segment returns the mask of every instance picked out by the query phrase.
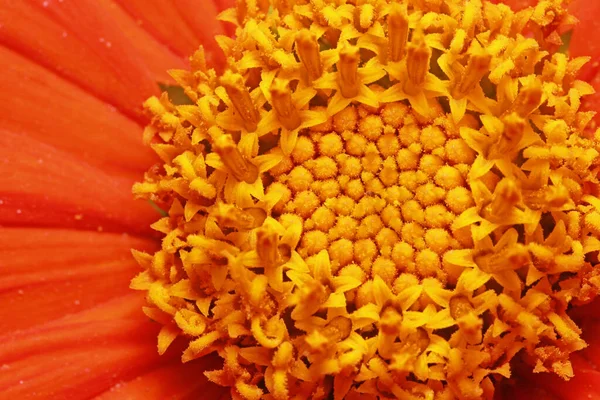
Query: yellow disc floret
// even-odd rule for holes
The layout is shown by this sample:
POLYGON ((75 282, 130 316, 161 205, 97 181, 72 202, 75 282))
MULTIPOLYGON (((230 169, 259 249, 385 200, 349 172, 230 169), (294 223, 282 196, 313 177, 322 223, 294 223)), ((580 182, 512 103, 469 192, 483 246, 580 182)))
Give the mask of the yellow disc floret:
POLYGON ((152 201, 165 215, 151 226, 163 235, 162 246, 154 255, 133 251, 143 270, 130 285, 147 293, 146 315, 163 325, 157 341, 160 354, 179 336, 189 343, 181 358, 186 362, 216 351, 223 360, 223 368, 205 373, 211 381, 230 388, 233 399, 492 399, 497 383, 510 376, 512 360, 519 358, 536 372, 550 371, 568 380, 573 374, 568 356, 586 346, 580 330, 567 314, 571 307, 592 301, 600 290, 597 256, 600 246, 599 132, 589 133, 590 113, 579 111, 580 99, 594 90, 575 76, 586 60, 557 53, 559 35, 571 21, 560 0, 541 0, 537 6, 514 14, 508 7, 483 0, 391 1, 386 0, 240 1, 220 18, 236 25, 236 38, 217 37, 229 63, 222 75, 207 67, 202 49, 191 57, 192 71, 171 71, 190 102, 175 105, 166 95, 146 101, 152 120, 143 137, 161 159, 133 189, 136 196, 152 201))

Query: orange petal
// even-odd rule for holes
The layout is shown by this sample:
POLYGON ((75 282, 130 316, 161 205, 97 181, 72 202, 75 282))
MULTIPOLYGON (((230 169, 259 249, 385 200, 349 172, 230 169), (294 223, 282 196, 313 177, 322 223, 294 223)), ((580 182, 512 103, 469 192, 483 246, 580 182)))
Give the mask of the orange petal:
MULTIPOLYGON (((570 44, 569 51, 571 56, 588 56, 593 57, 591 61, 583 67, 579 77, 584 80, 588 81, 596 89, 596 93, 585 97, 583 100, 583 108, 589 110, 600 112, 600 43, 595 39, 598 31, 600 30, 600 2, 596 1, 580 0, 574 0, 569 7, 570 12, 579 19, 579 23, 574 29, 570 44)), ((596 123, 600 122, 600 117, 597 113, 595 119, 596 123)))
POLYGON ((233 7, 235 3, 235 0, 214 0, 214 2, 216 5, 218 10, 221 11, 225 10, 225 9, 233 7))
MULTIPOLYGON (((585 319, 581 325, 583 332, 583 338, 585 339, 589 346, 582 351, 581 354, 585 359, 589 361, 591 365, 595 366, 597 370, 600 365, 600 322, 596 316, 585 319)), ((600 382, 597 383, 600 387, 600 382)))
POLYGON ((139 21, 145 29, 174 51, 181 56, 186 57, 194 53, 202 43, 209 54, 217 47, 213 39, 216 34, 224 34, 220 23, 216 18, 218 13, 215 3, 209 0, 178 0, 174 1, 156 0, 116 0, 132 17, 139 21))
POLYGON ((574 29, 569 48, 571 56, 590 56, 594 59, 600 58, 600 44, 594 37, 600 29, 600 2, 585 0, 573 0, 568 10, 579 20, 579 24, 574 29))
POLYGON ((44 0, 29 0, 45 11, 61 25, 68 28, 77 36, 83 39, 87 45, 100 53, 103 58, 115 66, 119 66, 119 57, 126 56, 133 62, 140 61, 144 63, 143 68, 148 70, 153 78, 161 81, 168 80, 167 70, 171 68, 179 68, 184 65, 184 60, 173 53, 142 27, 139 20, 134 19, 113 0, 85 0, 73 2, 52 2, 44 0), (130 52, 134 57, 129 57, 130 52))
MULTIPOLYGON (((149 318, 142 312, 142 307, 147 305, 147 301, 143 293, 130 291, 127 295, 116 297, 103 303, 99 303, 92 308, 73 314, 69 314, 58 320, 47 323, 45 326, 51 326, 69 323, 80 323, 110 320, 118 320, 122 319, 131 320, 138 320, 147 322, 149 318)), ((160 327, 153 324, 150 328, 158 334, 160 327)))
POLYGON ((148 226, 158 216, 146 201, 133 201, 131 193, 131 180, 112 176, 86 164, 66 153, 22 135, 1 131, 0 136, 0 220, 0 225, 19 226, 48 226, 124 232, 150 232, 148 226))
POLYGON ((509 6, 514 10, 517 11, 525 8, 530 6, 534 6, 537 4, 538 0, 492 0, 493 3, 500 4, 505 4, 509 6))
POLYGON ((99 100, 80 88, 7 48, 0 46, 0 64, 4 66, 0 79, 0 87, 8 89, 0 91, 0 129, 5 129, 15 132, 20 132, 65 151, 89 163, 108 169, 132 169, 143 171, 155 162, 156 158, 152 151, 141 142, 142 128, 109 105, 99 100))
POLYGON ((204 371, 218 368, 219 360, 214 356, 208 356, 183 365, 180 360, 147 373, 127 382, 119 383, 108 391, 94 399, 99 400, 127 400, 134 399, 157 400, 168 399, 172 400, 187 399, 206 399, 217 400, 228 393, 228 389, 211 384, 203 374, 204 371))
POLYGON ((150 95, 158 93, 156 81, 158 71, 164 71, 168 64, 170 68, 182 66, 182 61, 141 30, 132 26, 134 22, 118 7, 107 1, 88 0, 57 2, 0 0, 0 43, 18 52, 80 85, 102 99, 111 103, 128 114, 141 118, 141 104, 150 95))
POLYGON ((223 66, 225 62, 225 56, 215 40, 215 36, 225 34, 232 35, 233 31, 226 30, 222 23, 216 19, 220 11, 216 3, 210 0, 202 0, 199 2, 196 0, 174 0, 173 4, 178 10, 180 14, 199 40, 199 44, 203 45, 207 51, 206 54, 208 64, 217 67, 223 66), (199 8, 203 11, 198 12, 199 8))
POLYGON ((567 400, 572 399, 600 399, 600 372, 598 371, 579 354, 573 354, 571 358, 575 376, 571 380, 567 381, 563 380, 557 376, 549 373, 529 374, 526 381, 530 384, 533 384, 546 390, 561 399, 567 400))
POLYGON ((494 399, 497 400, 530 400, 534 399, 537 400, 558 400, 557 398, 542 388, 534 386, 528 381, 519 381, 511 387, 504 387, 496 391, 494 399))
POLYGON ((3 261, 0 282, 0 332, 6 332, 18 329, 24 329, 59 318, 67 314, 79 312, 116 297, 130 293, 129 281, 141 270, 131 255, 130 249, 153 250, 157 245, 153 240, 136 238, 128 235, 79 231, 14 228, 0 228, 0 257, 3 261))
MULTIPOLYGON (((2 371, 0 375, 0 392, 5 399, 55 399, 87 398, 101 393, 123 380, 128 380, 154 367, 161 361, 156 351, 156 341, 157 327, 147 320, 116 319, 96 320, 81 322, 67 320, 26 331, 15 332, 1 337, 0 360, 2 371)), ((125 298, 119 303, 114 303, 103 311, 106 313, 119 312, 119 307, 129 300, 125 298)))
MULTIPOLYGON (((234 7, 235 3, 235 0, 213 0, 216 5, 218 11, 220 12, 232 7, 234 7)), ((223 23, 223 27, 225 31, 225 33, 229 36, 233 36, 235 32, 235 27, 233 24, 229 23, 223 23)))

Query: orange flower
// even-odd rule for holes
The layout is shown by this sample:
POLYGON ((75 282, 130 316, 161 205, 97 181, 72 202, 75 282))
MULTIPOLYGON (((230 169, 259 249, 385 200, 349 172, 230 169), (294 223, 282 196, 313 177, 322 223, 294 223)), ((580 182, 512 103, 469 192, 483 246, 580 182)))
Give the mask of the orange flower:
MULTIPOLYGON (((179 358, 192 359, 205 349, 203 319, 192 320, 184 302, 162 303, 158 275, 166 273, 165 281, 181 282, 177 268, 164 269, 141 253, 134 253, 151 276, 141 274, 128 249, 160 254, 160 242, 148 227, 157 219, 156 209, 131 199, 131 185, 158 159, 142 142, 142 126, 148 123, 140 105, 159 92, 157 82, 172 83, 165 70, 190 68, 185 60, 203 43, 209 64, 220 68, 224 63, 211 38, 226 32, 215 17, 226 5, 199 0, 0 0, 0 46, 2 101, 0 112, 0 383, 0 399, 81 399, 86 398, 117 399, 226 398, 230 391, 208 383, 203 372, 220 385, 235 386, 232 395, 258 398, 272 388, 277 399, 288 396, 285 386, 294 348, 280 319, 265 319, 257 312, 248 329, 225 298, 220 314, 230 314, 231 322, 220 328, 253 338, 241 367, 236 351, 246 344, 229 342, 215 347, 226 361, 223 369, 217 357, 205 356, 182 365, 179 358), (190 339, 175 342, 160 358, 155 348, 158 334, 161 354, 180 331, 199 338, 185 351, 190 339), (137 275, 132 287, 148 291, 149 308, 142 293, 131 293, 128 282, 137 275), (164 325, 149 322, 141 311, 164 325), (247 366, 249 360, 260 365, 255 369, 247 366), (262 385, 262 374, 271 381, 262 385)), ((395 267, 383 256, 370 265, 370 255, 377 246, 399 239, 397 229, 423 243, 412 267, 421 275, 433 274, 430 281, 395 281, 394 288, 414 286, 427 293, 431 307, 405 309, 420 335, 429 335, 420 321, 432 318, 440 304, 447 304, 448 316, 439 311, 436 330, 449 320, 465 332, 463 348, 481 341, 474 327, 483 324, 465 296, 452 296, 435 282, 439 257, 453 244, 444 228, 431 229, 419 239, 418 214, 426 222, 454 216, 433 206, 422 208, 441 188, 430 184, 401 210, 416 221, 408 230, 394 225, 394 207, 360 221, 340 217, 334 227, 331 214, 305 186, 325 197, 336 192, 334 156, 340 156, 342 138, 360 155, 376 147, 367 140, 379 138, 382 118, 372 117, 379 91, 368 85, 382 77, 372 63, 360 67, 357 47, 349 46, 334 54, 312 48, 314 32, 305 31, 297 61, 284 52, 272 52, 269 63, 302 65, 308 70, 307 86, 291 93, 286 80, 275 80, 269 91, 273 108, 257 110, 239 74, 231 70, 215 93, 228 107, 220 107, 217 121, 223 129, 267 133, 282 127, 281 152, 304 164, 290 172, 272 153, 253 155, 252 144, 236 147, 231 136, 212 130, 213 157, 205 163, 254 195, 263 189, 256 177, 277 166, 283 184, 270 186, 276 195, 250 207, 241 193, 233 204, 247 203, 243 212, 224 201, 217 211, 219 224, 232 231, 260 220, 254 241, 262 244, 242 261, 266 263, 264 275, 258 277, 240 261, 235 270, 248 285, 234 290, 248 294, 246 307, 263 310, 288 302, 296 307, 289 317, 308 326, 305 344, 326 372, 329 344, 347 338, 359 323, 368 326, 374 303, 387 305, 379 326, 396 335, 398 314, 387 302, 393 296, 385 283, 395 278, 395 267), (318 307, 337 308, 345 296, 362 297, 365 307, 350 327, 341 313, 316 330, 310 324, 324 321, 318 307), (313 81, 318 91, 343 93, 329 103, 334 127, 322 132, 330 121, 307 107, 313 81), (287 283, 276 281, 281 260, 291 255, 289 280, 308 284, 288 298, 273 295, 287 283), (274 223, 260 211, 269 204, 298 214, 274 223), (312 233, 301 237, 296 228, 299 216, 335 234, 334 244, 309 223, 303 226, 312 233), (364 292, 355 291, 367 266, 380 273, 364 292), (295 130, 299 127, 315 131, 321 156, 313 161, 314 145, 295 130), (357 265, 344 260, 355 236, 363 241, 354 248, 357 265), (341 129, 360 115, 359 135, 341 129), (287 204, 281 200, 291 190, 306 194, 287 204), (347 273, 332 276, 329 256, 347 273), (364 104, 356 114, 347 107, 353 101, 364 104), (339 61, 339 78, 330 67, 339 61)), ((528 363, 513 362, 513 376, 497 389, 496 397, 581 399, 600 398, 600 329, 593 303, 573 310, 571 316, 583 330, 589 348, 569 356, 576 376, 567 382, 551 374, 533 374, 528 363)), ((464 115, 463 97, 476 104, 480 79, 490 62, 484 53, 472 54, 473 85, 461 69, 459 83, 444 91, 428 68, 431 48, 416 32, 407 51, 409 60, 397 73, 411 82, 381 95, 394 104, 402 96, 419 112, 427 113, 427 90, 451 96, 449 124, 458 123, 464 115)), ((172 160, 163 153, 175 172, 165 177, 160 168, 152 168, 135 192, 171 206, 170 213, 189 222, 203 206, 196 196, 181 209, 160 197, 159 182, 172 191, 178 184, 172 175, 188 173, 189 186, 206 198, 217 198, 218 178, 210 179, 194 153, 187 152, 172 160)), ((381 180, 398 179, 395 160, 388 165, 373 155, 356 164, 349 155, 340 162, 340 174, 372 173, 382 165, 381 180)), ((572 5, 583 24, 574 31, 571 47, 574 55, 583 55, 597 11, 583 0, 572 5)), ((171 110, 168 100, 154 98, 144 103, 154 116, 152 127, 164 128, 163 141, 177 143, 166 127, 171 110)), ((381 357, 361 371, 367 381, 379 374, 391 382, 380 361, 397 348, 382 335, 378 345, 381 357)), ((298 11, 305 18, 332 21, 352 17, 347 8, 327 6, 315 13, 306 6, 298 11)), ((358 178, 348 183, 348 196, 330 206, 343 217, 346 198, 353 206, 366 190, 358 178)), ((434 178, 448 189, 462 188, 463 180, 455 168, 439 168, 434 178)), ((234 259, 235 249, 226 255, 190 251, 189 259, 210 261, 215 270, 234 259)), ((399 369, 417 359, 426 363, 419 350, 423 342, 415 339, 394 362, 399 369)), ((370 24, 372 2, 361 2, 359 28, 340 26, 343 35, 350 37, 370 24)), ((504 202, 491 201, 490 209, 500 212, 512 206, 515 190, 509 182, 501 185, 504 202)), ((212 249, 224 245, 213 238, 189 235, 190 248, 212 249)), ((432 125, 420 145, 434 149, 442 131, 432 125)), ((245 40, 267 46, 268 29, 261 25, 245 40)), ((348 361, 364 342, 354 331, 344 355, 348 361)), ((562 336, 574 332, 565 315, 552 320, 562 336)), ((390 258, 413 257, 410 246, 400 246, 390 258)), ((212 94, 210 87, 188 87, 186 93, 212 94)), ((166 234, 176 231, 163 220, 153 227, 166 234)), ((391 153, 399 142, 389 139, 378 146, 391 153)), ((471 279, 496 279, 502 283, 498 274, 481 272, 471 279)), ((405 111, 390 105, 386 123, 405 111)), ((453 206, 460 211, 464 193, 456 189, 453 206)), ((420 168, 437 168, 434 152, 420 168)), ((427 363, 411 367, 411 371, 426 376, 427 363)), ((496 248, 486 243, 479 249, 483 258, 496 248)), ((306 367, 297 366, 295 373, 309 381, 306 367)), ((242 51, 223 38, 230 55, 242 51)), ((472 152, 469 148, 455 148, 456 158, 472 152)), ((594 83, 595 71, 593 62, 585 77, 594 83)), ((192 68, 205 71, 198 53, 192 68)), ((502 122, 519 126, 521 115, 502 122)), ((246 63, 262 63, 249 51, 246 63)), ((393 58, 402 59, 404 50, 400 44, 393 58)), ((580 338, 570 339, 569 346, 581 347, 580 338)), ((441 364, 441 356, 433 353, 431 364, 441 364)), ((549 368, 567 375, 563 364, 549 368)), ((171 235, 172 247, 179 247, 177 235, 171 235)), ((211 234, 224 236, 215 223, 211 234)), ((474 388, 457 388, 453 393, 466 393, 474 388)), ((402 10, 397 10, 398 26, 402 27, 402 10)), ((407 187, 417 179, 405 174, 407 187)), ((437 1, 413 0, 419 6, 437 1)), ((379 207, 365 200, 364 209, 379 207)), ((403 386, 393 394, 408 395, 403 386)), ((380 190, 373 182, 366 192, 380 190)), ((507 374, 500 364, 494 373, 507 374)), ((446 370, 436 369, 437 376, 445 376, 446 370)), ((381 390, 374 381, 369 391, 381 390)), ((523 256, 515 251, 510 262, 523 256)), ((190 293, 184 283, 177 290, 190 293)), ((586 106, 599 109, 592 99, 586 106)), ((355 378, 351 367, 343 372, 355 378)))

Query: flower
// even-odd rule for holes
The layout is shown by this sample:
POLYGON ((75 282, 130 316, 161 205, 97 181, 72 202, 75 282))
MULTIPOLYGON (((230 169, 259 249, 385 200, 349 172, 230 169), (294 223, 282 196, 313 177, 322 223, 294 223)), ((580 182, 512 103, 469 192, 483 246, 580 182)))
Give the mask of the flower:
MULTIPOLYGON (((490 382, 509 372, 508 360, 522 344, 530 359, 514 366, 518 376, 530 378, 532 357, 540 367, 565 375, 570 361, 577 374, 570 385, 539 373, 530 379, 562 396, 595 394, 598 373, 581 356, 567 354, 584 344, 570 318, 581 322, 591 348, 596 344, 589 306, 576 309, 569 318, 559 307, 577 298, 586 302, 596 293, 594 269, 580 263, 582 249, 573 244, 572 222, 556 223, 551 235, 534 227, 530 242, 521 243, 526 232, 511 225, 534 225, 532 211, 549 207, 554 214, 563 213, 574 185, 542 193, 517 185, 523 177, 495 182, 488 172, 513 168, 505 159, 529 150, 528 158, 545 160, 543 144, 525 143, 532 136, 521 120, 547 116, 549 110, 529 110, 540 89, 557 73, 551 61, 548 75, 521 82, 509 115, 487 121, 484 133, 471 116, 490 116, 498 108, 478 88, 489 56, 477 49, 457 65, 449 56, 438 63, 448 74, 429 73, 425 61, 435 57, 448 20, 432 18, 406 42, 404 31, 417 21, 414 10, 393 9, 389 13, 396 30, 389 63, 380 48, 385 37, 373 27, 387 23, 383 3, 365 3, 355 15, 351 4, 296 5, 295 16, 280 26, 276 16, 291 13, 284 1, 264 19, 276 23, 278 36, 242 2, 237 5, 248 29, 237 43, 225 37, 218 38, 235 62, 223 76, 210 71, 204 59, 211 51, 195 53, 190 74, 179 58, 195 46, 193 13, 177 12, 160 2, 83 2, 4 3, 0 12, 0 38, 4 47, 6 112, 2 119, 3 183, 0 189, 1 252, 6 268, 0 386, 8 398, 85 398, 103 393, 102 398, 164 398, 199 394, 216 399, 221 392, 204 381, 202 371, 213 381, 232 389, 232 396, 258 397, 268 390, 278 399, 294 391, 305 398, 334 393, 367 391, 414 397, 439 392, 474 396, 491 395, 490 382), (137 104, 156 89, 148 81, 165 79, 162 70, 174 67, 182 69, 172 74, 196 105, 174 105, 166 96, 148 99, 145 108, 155 116, 143 135, 162 159, 133 190, 169 213, 152 227, 164 236, 159 250, 144 227, 152 215, 127 197, 130 178, 155 161, 134 136, 143 117, 137 104), (140 320, 141 297, 123 294, 134 268, 123 251, 129 247, 145 270, 131 284, 147 293, 146 314, 163 326, 159 333, 159 359, 152 344, 159 327, 140 320), (422 105, 447 97, 448 116, 422 105), (319 51, 317 38, 348 45, 319 51), (477 228, 456 238, 455 221, 477 228), (201 353, 217 348, 224 366, 201 353), (317 21, 296 37, 295 32, 306 19, 317 21), (480 335, 494 315, 492 338, 480 335), (541 285, 548 275, 557 277, 557 288, 541 285), (521 298, 513 288, 523 284, 532 288, 521 298), (546 350, 536 353, 536 339, 542 336, 546 350), (551 352, 552 342, 567 347, 559 354, 551 352), (329 377, 314 391, 313 377, 329 377), (252 78, 244 72, 260 67, 265 71, 252 78), (417 147, 429 157, 413 160, 417 147), (479 358, 499 356, 501 364, 479 358), (468 205, 487 204, 474 213, 468 205), (81 135, 74 127, 86 127, 88 135, 81 135), (435 373, 426 387, 418 383, 435 373), (396 143, 389 135, 401 128, 396 143), (143 30, 128 15, 142 20, 143 30), (399 76, 407 84, 394 87, 399 76), (397 262, 407 268, 399 276, 397 262), (183 351, 185 365, 175 359, 183 351), (527 275, 510 274, 512 267, 527 275), (457 137, 445 137, 455 127, 457 137)), ((573 155, 555 152, 575 183, 590 179, 583 167, 593 146, 570 132, 573 155)), ((572 116, 553 92, 554 107, 566 111, 546 134, 554 147, 561 146, 561 122, 572 116)), ((417 7, 435 7, 435 1, 416 2, 417 7)), ((523 397, 531 395, 516 381, 523 397)), ((184 8, 188 1, 169 3, 184 8)), ((231 11, 223 17, 237 21, 231 11)))

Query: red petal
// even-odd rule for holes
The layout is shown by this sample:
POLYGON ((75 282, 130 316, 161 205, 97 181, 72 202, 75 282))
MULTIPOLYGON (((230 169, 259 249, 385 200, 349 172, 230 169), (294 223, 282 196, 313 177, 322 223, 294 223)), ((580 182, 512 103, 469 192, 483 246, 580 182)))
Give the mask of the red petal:
POLYGON ((99 97, 113 104, 128 114, 140 117, 141 103, 151 95, 159 92, 155 82, 158 76, 164 77, 163 71, 168 68, 183 66, 181 61, 139 28, 134 27, 135 23, 119 8, 107 1, 89 0, 57 2, 53 1, 40 1, 36 7, 31 1, 0 0, 0 42, 63 76, 67 77, 99 97))
POLYGON ((175 1, 169 2, 162 0, 115 0, 134 18, 139 21, 144 28, 180 55, 186 57, 190 55, 197 50, 200 44, 206 44, 208 52, 217 45, 213 41, 214 35, 223 33, 220 22, 216 20, 217 12, 215 4, 208 0, 175 1), (190 24, 190 22, 203 21, 197 24, 190 24))
POLYGON ((124 400, 137 399, 154 400, 205 399, 217 400, 228 393, 227 388, 219 387, 209 382, 203 374, 204 371, 218 368, 219 361, 214 357, 209 356, 184 365, 178 360, 171 364, 149 372, 128 382, 120 383, 95 399, 98 400, 124 400))
MULTIPOLYGON (((582 351, 581 355, 593 365, 597 370, 600 365, 600 323, 596 317, 591 317, 584 321, 581 325, 583 332, 583 338, 585 339, 589 346, 582 351)), ((600 382, 597 383, 600 387, 600 382)))
POLYGON ((218 10, 221 11, 233 7, 235 4, 235 0, 214 0, 214 2, 216 5, 218 10))
MULTIPOLYGON (((36 329, 9 334, 0 338, 0 363, 2 371, 0 375, 0 392, 5 399, 57 399, 86 398, 102 393, 122 380, 126 380, 143 373, 161 361, 156 351, 156 344, 157 325, 140 319, 135 320, 118 318, 99 320, 87 320, 80 318, 53 323, 36 329)), ((132 302, 139 306, 138 298, 126 297, 103 307, 102 313, 107 316, 120 314, 121 307, 128 308, 127 303, 132 302)))
POLYGON ((219 368, 219 360, 214 355, 183 365, 178 361, 183 343, 176 343, 165 356, 159 357, 156 348, 156 336, 160 326, 147 320, 140 309, 144 302, 142 294, 134 294, 116 298, 87 311, 72 315, 31 330, 16 332, 0 337, 0 371, 0 393, 7 399, 82 399, 99 395, 103 399, 194 399, 201 398, 226 400, 222 396, 224 389, 208 383, 202 374, 205 369, 219 368))
POLYGON ((231 35, 233 31, 226 30, 222 23, 216 19, 219 11, 214 1, 208 0, 202 0, 200 3, 196 0, 174 0, 174 4, 187 24, 195 34, 201 44, 207 49, 206 56, 208 64, 217 67, 223 66, 225 62, 225 57, 214 38, 217 35, 221 35, 226 34, 231 35), (199 8, 203 11, 198 12, 199 8))
POLYGON ((517 11, 525 8, 531 6, 535 6, 538 2, 538 0, 492 0, 493 3, 500 4, 505 4, 509 6, 514 10, 517 11))
POLYGON ((582 399, 600 399, 600 373, 579 354, 573 354, 571 358, 575 376, 571 380, 566 381, 555 375, 547 373, 533 374, 529 374, 527 381, 531 382, 539 387, 543 388, 562 399, 566 400, 571 399, 577 400, 582 399))
POLYGON ((62 230, 11 228, 0 228, 0 258, 3 262, 0 283, 0 332, 7 332, 18 329, 24 329, 62 317, 67 314, 80 312, 110 299, 131 293, 129 287, 129 280, 139 272, 140 268, 131 256, 131 248, 143 250, 156 248, 156 243, 148 239, 141 239, 125 235, 105 233, 62 230))
POLYGON ((0 87, 9 89, 0 91, 0 128, 23 133, 65 151, 90 163, 109 169, 132 169, 143 171, 155 162, 156 158, 152 151, 141 142, 141 127, 117 111, 111 106, 99 100, 78 87, 12 51, 0 46, 0 62, 4 67, 0 79, 0 87))
POLYGON ((540 400, 557 400, 557 398, 543 389, 532 385, 530 381, 519 381, 511 387, 501 387, 501 389, 496 391, 494 399, 497 400, 533 400, 531 399, 540 400))
POLYGON ((156 220, 157 214, 147 202, 132 200, 130 179, 114 177, 83 163, 75 157, 27 137, 9 132, 0 132, 0 221, 0 225, 72 227, 87 229, 123 232, 149 232, 149 224, 156 220))
MULTIPOLYGON (((583 104, 584 109, 600 112, 600 43, 596 39, 597 33, 600 29, 600 2, 596 1, 580 0, 574 0, 570 6, 571 13, 577 17, 580 22, 575 28, 571 39, 569 52, 571 56, 589 56, 593 59, 581 70, 580 78, 587 81, 593 85, 598 93, 584 97, 583 104)), ((600 123, 600 115, 596 115, 595 121, 600 123)))
POLYGON ((600 2, 585 0, 573 0, 569 8, 570 12, 579 19, 579 23, 575 28, 571 40, 569 49, 572 56, 590 56, 594 59, 600 56, 600 43, 594 38, 600 29, 600 2))
MULTIPOLYGON (((235 0, 214 0, 214 2, 219 12, 221 12, 229 8, 234 7, 235 3, 235 0)), ((223 23, 223 27, 225 32, 227 36, 233 36, 235 32, 235 27, 233 24, 229 23, 223 23)))

